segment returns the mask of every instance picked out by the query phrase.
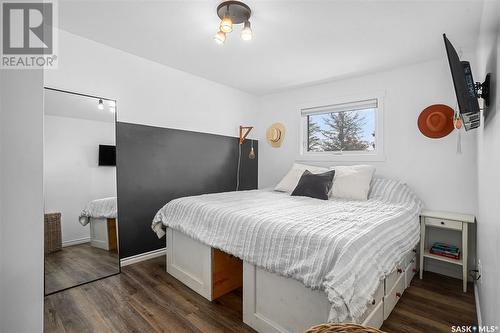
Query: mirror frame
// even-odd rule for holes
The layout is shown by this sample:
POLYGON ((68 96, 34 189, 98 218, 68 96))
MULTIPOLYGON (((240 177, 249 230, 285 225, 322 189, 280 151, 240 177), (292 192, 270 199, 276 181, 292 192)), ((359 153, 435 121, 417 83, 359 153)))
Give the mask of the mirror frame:
MULTIPOLYGON (((97 278, 84 282, 68 287, 47 293, 45 283, 45 259, 44 259, 44 277, 43 281, 44 297, 68 290, 77 287, 84 285, 110 277, 117 275, 122 273, 121 261, 119 239, 119 221, 116 217, 117 228, 118 250, 118 272, 112 274, 97 278)), ((52 87, 48 86, 44 86, 44 95, 46 90, 86 97, 97 99, 101 99, 104 101, 113 101, 115 104, 114 125, 115 127, 115 146, 117 142, 117 137, 116 128, 117 120, 118 104, 116 99, 106 97, 83 93, 66 90, 52 87)), ((116 190, 118 187, 118 179, 116 176, 116 184, 115 182, 116 190)), ((44 124, 43 129, 44 139, 45 137, 45 126, 44 124)), ((45 117, 45 102, 43 111, 45 117)), ((45 158, 45 145, 43 155, 45 158)), ((118 165, 115 166, 118 168, 118 165)), ((45 253, 44 254, 44 258, 45 258, 45 253)), ((45 172, 44 177, 45 179, 45 172)), ((45 208, 45 201, 44 206, 45 208)))

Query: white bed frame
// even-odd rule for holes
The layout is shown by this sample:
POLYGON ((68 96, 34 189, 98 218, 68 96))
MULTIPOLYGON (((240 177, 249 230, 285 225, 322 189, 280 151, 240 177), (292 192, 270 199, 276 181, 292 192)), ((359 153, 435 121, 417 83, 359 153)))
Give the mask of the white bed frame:
POLYGON ((90 225, 90 234, 91 246, 103 249, 108 251, 110 250, 109 245, 110 236, 108 233, 108 218, 95 218, 91 217, 89 221, 90 225))
MULTIPOLYGON (((263 333, 296 333, 303 332, 313 325, 327 322, 330 306, 325 292, 311 290, 298 281, 272 274, 243 261, 243 321, 257 331, 263 333)), ((179 280, 184 284, 208 300, 212 301, 212 248, 193 239, 180 232, 167 228, 167 272, 179 280)), ((368 308, 362 318, 362 324, 380 329, 383 322, 387 318, 415 274, 417 270, 417 262, 416 249, 406 254, 401 262, 396 264, 396 269, 381 282, 373 300, 368 304, 368 308)))

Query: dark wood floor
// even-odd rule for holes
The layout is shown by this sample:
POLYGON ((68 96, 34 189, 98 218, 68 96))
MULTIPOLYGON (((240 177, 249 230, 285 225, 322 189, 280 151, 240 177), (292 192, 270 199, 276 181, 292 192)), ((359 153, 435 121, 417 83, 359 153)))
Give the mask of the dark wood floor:
MULTIPOLYGON (((255 332, 242 322, 241 292, 235 292, 222 297, 216 301, 209 302, 186 287, 165 272, 165 258, 161 257, 122 268, 122 274, 45 297, 44 332, 211 332, 255 332)), ((474 295, 470 290, 466 295, 461 292, 461 281, 452 279, 428 272, 423 281, 416 278, 405 292, 402 298, 382 328, 387 332, 417 332, 428 333, 451 332, 450 325, 470 324, 475 321, 474 295)))
POLYGON ((425 332, 448 333, 452 331, 450 326, 477 324, 477 317, 475 305, 474 288, 472 283, 469 283, 467 293, 462 293, 462 280, 452 278, 429 272, 424 272, 423 281, 416 277, 412 280, 410 287, 406 289, 398 303, 381 329, 387 332, 404 333, 421 333, 425 332))
POLYGON ((117 273, 119 270, 118 257, 117 253, 94 247, 87 243, 66 247, 59 251, 45 255, 45 274, 45 293, 47 294, 73 286, 117 273))

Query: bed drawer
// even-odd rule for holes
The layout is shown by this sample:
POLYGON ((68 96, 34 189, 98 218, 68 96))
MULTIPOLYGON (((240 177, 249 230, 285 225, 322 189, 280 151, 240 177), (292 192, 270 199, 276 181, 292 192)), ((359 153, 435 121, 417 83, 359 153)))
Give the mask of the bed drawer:
POLYGON ((425 217, 425 225, 428 226, 433 226, 447 229, 458 230, 462 230, 462 222, 455 221, 435 218, 425 217))
POLYGON ((405 267, 407 266, 414 261, 417 255, 416 252, 417 252, 415 248, 414 250, 413 250, 409 252, 405 255, 403 263, 403 267, 405 267))
POLYGON ((385 303, 381 302, 375 306, 374 310, 370 312, 369 316, 363 321, 363 325, 376 328, 380 328, 382 326, 384 319, 384 304, 385 303))
POLYGON ((398 278, 395 283, 394 287, 391 290, 384 298, 384 321, 388 317, 391 312, 402 295, 405 288, 405 276, 400 274, 398 278))
MULTIPOLYGON (((368 317, 371 317, 373 314, 374 309, 375 309, 381 305, 382 305, 382 311, 383 309, 384 287, 384 281, 380 281, 379 285, 373 297, 373 299, 369 301, 367 308, 365 312, 359 319, 360 323, 363 323, 369 320, 368 317)), ((381 316, 383 321, 383 310, 381 316)))
POLYGON ((411 281, 416 273, 417 271, 417 261, 415 257, 414 259, 412 259, 405 269, 405 288, 408 288, 410 285, 411 281))
POLYGON ((402 263, 398 264, 394 270, 385 278, 385 286, 384 291, 385 289, 384 295, 388 295, 389 294, 400 277, 404 277, 404 268, 403 270, 404 265, 404 261, 403 259, 402 263))

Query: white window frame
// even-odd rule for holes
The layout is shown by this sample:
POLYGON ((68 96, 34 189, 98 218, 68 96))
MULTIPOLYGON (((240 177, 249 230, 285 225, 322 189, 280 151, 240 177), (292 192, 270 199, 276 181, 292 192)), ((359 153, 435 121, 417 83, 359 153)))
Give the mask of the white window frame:
POLYGON ((298 111, 300 119, 299 140, 299 153, 296 160, 303 161, 334 161, 357 162, 385 161, 384 146, 384 103, 385 93, 374 93, 354 96, 350 96, 315 102, 306 103, 298 107, 298 111), (313 114, 322 110, 327 110, 344 105, 350 104, 360 103, 372 100, 376 100, 377 106, 375 114, 375 151, 348 151, 312 152, 307 150, 308 139, 307 130, 308 126, 307 121, 307 114, 313 114))

